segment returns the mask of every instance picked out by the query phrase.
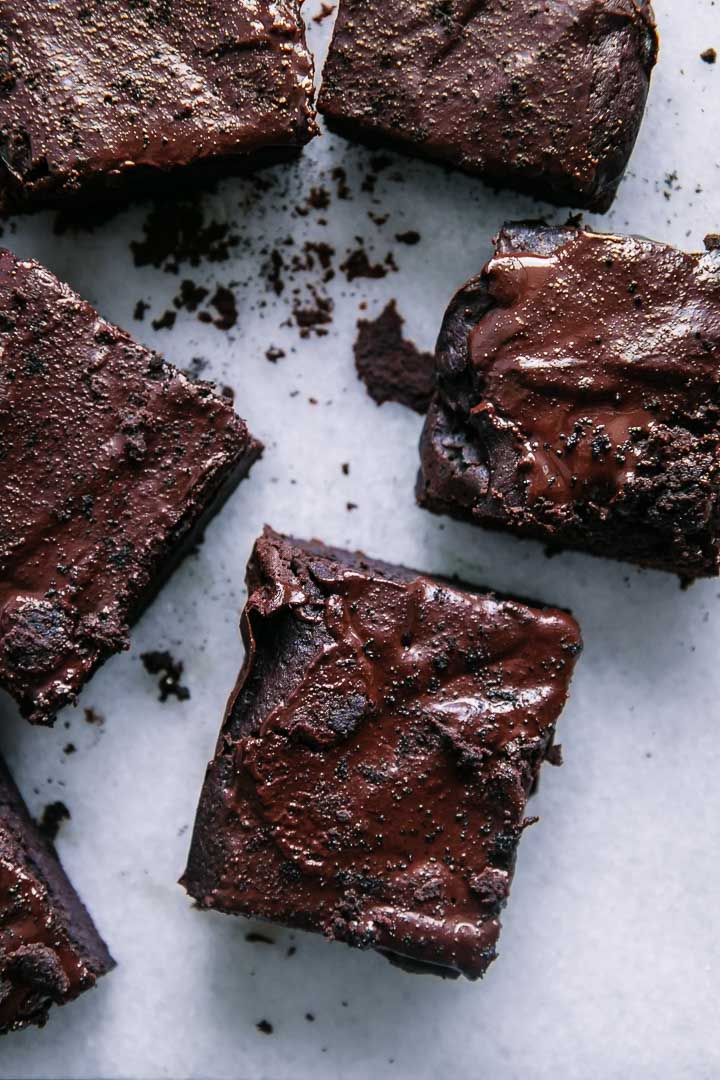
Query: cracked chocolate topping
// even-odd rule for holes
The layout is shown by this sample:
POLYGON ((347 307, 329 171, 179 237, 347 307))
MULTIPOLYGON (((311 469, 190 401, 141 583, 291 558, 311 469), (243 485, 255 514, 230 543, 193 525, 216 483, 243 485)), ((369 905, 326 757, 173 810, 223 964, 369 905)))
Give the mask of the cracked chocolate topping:
POLYGON ((0 202, 8 208, 116 188, 154 173, 212 160, 243 161, 258 153, 298 149, 316 133, 311 103, 313 66, 306 44, 297 0, 239 0, 231 5, 215 0, 43 0, 7 0, 0 8, 0 202))
MULTIPOLYGON (((439 343, 437 359, 440 392, 424 437, 422 494, 434 495, 512 528, 529 527, 565 543, 565 529, 579 527, 622 544, 622 518, 631 519, 637 529, 664 533, 665 555, 654 556, 680 571, 717 572, 720 507, 720 253, 690 254, 642 238, 595 234, 586 230, 519 227, 504 229, 496 241, 496 253, 479 277, 468 283, 452 304, 439 343), (449 471, 442 479, 437 469, 444 455, 449 471), (455 432, 462 433, 463 449, 454 444, 455 432)), ((625 539, 629 559, 636 540, 625 539)))
POLYGON ((128 626, 163 581, 210 514, 247 471, 262 449, 229 405, 206 384, 194 384, 156 355, 104 320, 87 304, 37 263, 17 260, 8 250, 0 253, 0 685, 16 696, 25 715, 35 722, 48 722, 59 707, 73 699, 87 677, 105 657, 128 645, 128 626))
POLYGON ((50 1005, 66 1003, 94 985, 98 977, 113 967, 113 961, 58 862, 54 850, 39 835, 4 765, 0 760, 0 1034, 32 1024, 44 1025, 50 1005))
POLYGON ((331 128, 348 137, 390 145, 479 174, 492 184, 514 187, 550 201, 603 211, 610 207, 638 134, 657 51, 657 38, 651 6, 643 0, 512 0, 340 0, 333 41, 324 73, 319 105, 331 128))
POLYGON ((477 978, 494 958, 501 910, 507 897, 528 797, 552 742, 555 722, 564 703, 580 639, 576 622, 564 611, 537 609, 322 546, 283 538, 268 529, 257 544, 248 570, 249 600, 242 620, 247 662, 227 714, 202 800, 185 885, 202 905, 310 928, 359 947, 374 947, 407 964, 477 978))

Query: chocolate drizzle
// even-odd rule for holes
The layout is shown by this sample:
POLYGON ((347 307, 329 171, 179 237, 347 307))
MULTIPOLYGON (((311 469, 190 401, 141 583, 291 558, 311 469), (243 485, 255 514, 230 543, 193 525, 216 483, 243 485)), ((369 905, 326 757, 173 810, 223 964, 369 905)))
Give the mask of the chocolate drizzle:
POLYGON ((248 654, 208 778, 184 884, 203 905, 311 928, 359 947, 373 947, 415 964, 434 966, 444 974, 480 976, 494 957, 501 910, 507 895, 528 797, 553 738, 555 720, 564 702, 580 636, 572 617, 555 610, 539 610, 333 550, 284 539, 266 529, 249 566, 250 596, 242 623, 248 654), (284 678, 279 688, 266 687, 262 674, 275 641, 284 678), (297 652, 288 678, 283 642, 291 649, 297 652), (201 860, 212 850, 212 867, 201 860))

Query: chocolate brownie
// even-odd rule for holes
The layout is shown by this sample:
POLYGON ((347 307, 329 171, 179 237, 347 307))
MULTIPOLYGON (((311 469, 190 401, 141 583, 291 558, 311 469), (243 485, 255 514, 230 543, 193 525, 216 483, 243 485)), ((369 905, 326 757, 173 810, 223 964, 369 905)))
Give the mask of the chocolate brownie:
POLYGON ((249 599, 241 622, 247 654, 203 788, 184 884, 199 905, 316 931, 360 948, 375 948, 403 966, 453 976, 480 977, 494 958, 501 910, 508 896, 519 838, 528 823, 524 810, 544 758, 550 756, 556 719, 565 701, 580 640, 577 624, 563 611, 539 608, 333 548, 283 537, 268 528, 256 544, 248 569, 249 599))
POLYGON ((428 509, 550 542, 677 573, 683 578, 716 575, 720 568, 720 250, 693 255, 638 237, 595 234, 587 229, 507 226, 496 240, 496 252, 481 274, 459 290, 446 315, 437 346, 438 392, 428 414, 422 439, 418 499, 428 509))
POLYGON ((316 132, 312 103, 313 62, 306 46, 298 0, 236 0, 232 5, 216 0, 65 0, 61 3, 33 0, 6 0, 0 7, 0 210, 15 210, 74 198, 85 201, 155 185, 170 173, 178 180, 180 170, 212 176, 294 156, 316 132))
POLYGON ((208 384, 193 384, 160 357, 102 319, 95 310, 41 266, 0 251, 0 685, 16 697, 25 716, 35 723, 49 723, 59 708, 72 700, 96 667, 111 654, 128 646, 128 628, 189 547, 196 543, 205 524, 258 457, 262 448, 225 400, 215 395, 208 384))
POLYGON ((96 979, 113 968, 114 962, 62 868, 53 847, 43 838, 32 820, 4 764, 0 759, 0 1035, 32 1024, 43 1025, 52 1004, 65 1004, 96 984, 96 979))
POLYGON ((331 129, 349 138, 390 147, 437 160, 483 177, 491 185, 514 188, 559 204, 604 211, 611 205, 637 137, 657 52, 657 38, 651 5, 645 0, 571 0, 543 4, 529 0, 341 0, 318 105, 331 129))

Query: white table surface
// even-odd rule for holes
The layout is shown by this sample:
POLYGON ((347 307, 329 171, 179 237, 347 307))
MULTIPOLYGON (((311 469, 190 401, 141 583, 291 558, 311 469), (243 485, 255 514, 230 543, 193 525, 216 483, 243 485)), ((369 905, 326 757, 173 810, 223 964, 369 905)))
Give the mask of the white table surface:
MULTIPOLYGON (((720 582, 710 581, 682 591, 674 578, 572 553, 549 560, 540 545, 486 533, 424 513, 412 501, 421 418, 397 405, 375 406, 354 374, 352 346, 362 301, 372 316, 395 296, 410 338, 431 349, 448 298, 490 255, 490 236, 505 219, 540 215, 560 223, 566 214, 427 165, 397 158, 378 180, 375 195, 360 191, 370 154, 334 138, 322 137, 296 165, 275 170, 272 190, 260 195, 250 181, 229 181, 201 200, 207 220, 228 221, 242 239, 229 261, 182 268, 180 276, 134 266, 128 242, 142 238, 148 206, 137 206, 90 232, 53 233, 53 214, 16 221, 1 242, 43 261, 115 321, 183 367, 202 356, 209 376, 234 387, 238 409, 267 445, 266 455, 135 629, 132 651, 109 661, 52 731, 30 728, 2 696, 0 745, 33 811, 59 798, 71 809, 57 841, 62 860, 119 962, 116 970, 79 1001, 54 1013, 46 1028, 8 1036, 0 1048, 0 1077, 7 1078, 208 1078, 212 1080, 349 1080, 454 1077, 471 1080, 703 1080, 720 1076, 720 736, 720 582), (265 521, 294 532, 570 607, 582 623, 586 646, 559 730, 566 764, 546 771, 532 809, 542 820, 523 839, 497 960, 482 983, 450 982, 395 971, 383 958, 273 927, 273 946, 245 940, 253 923, 194 910, 176 881, 184 866, 199 788, 242 657, 237 625, 251 543, 265 521), (332 243, 338 265, 358 235, 379 260, 392 250, 400 270, 379 281, 331 282, 336 311, 328 336, 301 341, 296 328, 280 326, 291 312, 293 286, 306 291, 318 274, 299 274, 278 299, 261 277, 262 252, 286 237, 332 243), (181 310, 173 330, 152 331, 184 276, 211 286, 234 283, 239 324, 226 333, 181 310), (161 703, 139 653, 164 647, 183 660, 190 701, 161 703), (292 211, 316 184, 335 190, 328 172, 345 166, 352 197, 303 218, 292 211), (422 233, 418 247, 398 245, 394 234, 412 228, 422 233), (107 718, 101 729, 84 722, 88 706, 107 718), (263 356, 271 344, 289 354, 273 366, 263 356), (144 322, 132 319, 140 298, 153 304, 144 322), (274 1025, 271 1036, 257 1031, 261 1019, 274 1025), (367 213, 391 215, 378 227, 367 213)), ((720 44, 718 0, 655 0, 663 45, 638 146, 612 212, 587 221, 607 230, 633 231, 697 250, 706 232, 720 231, 720 66, 701 62, 700 51, 720 44)), ((311 26, 312 45, 322 55, 332 19, 311 26)))

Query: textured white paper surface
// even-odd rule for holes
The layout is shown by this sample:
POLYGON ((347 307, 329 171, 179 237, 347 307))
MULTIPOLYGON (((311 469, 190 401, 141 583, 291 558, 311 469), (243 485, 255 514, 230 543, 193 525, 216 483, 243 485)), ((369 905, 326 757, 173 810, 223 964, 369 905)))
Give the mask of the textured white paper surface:
MULTIPOLYGON (((238 409, 267 445, 265 456, 134 631, 132 651, 110 661, 52 731, 31 729, 2 696, 0 745, 34 813, 60 798, 73 814, 58 836, 59 854, 119 962, 116 971, 75 1004, 55 1011, 46 1028, 6 1037, 0 1049, 2 1078, 209 1078, 213 1080, 464 1078, 475 1080, 702 1080, 720 1075, 720 782, 720 582, 701 583, 683 592, 673 578, 575 554, 548 559, 540 545, 485 533, 423 513, 412 501, 421 418, 396 405, 375 406, 354 374, 352 346, 363 300, 371 317, 395 296, 410 338, 431 349, 448 298, 490 255, 490 237, 504 219, 539 216, 548 208, 424 164, 395 158, 372 192, 360 191, 371 154, 327 136, 311 146, 300 163, 275 172, 275 187, 261 195, 246 181, 226 182, 202 200, 207 220, 229 221, 242 239, 227 262, 181 267, 179 276, 134 266, 128 242, 141 239, 148 206, 138 206, 91 232, 53 233, 53 214, 18 221, 1 242, 43 261, 115 321, 183 367, 202 356, 209 376, 234 388, 238 409), (242 657, 237 625, 251 543, 265 521, 288 531, 570 607, 582 623, 586 646, 558 734, 566 750, 563 770, 546 769, 532 809, 542 820, 523 839, 498 960, 478 985, 403 974, 379 957, 271 927, 272 945, 246 941, 253 923, 194 910, 176 882, 184 866, 199 788, 242 657), (300 274, 278 299, 259 272, 269 250, 288 237, 332 244, 338 265, 360 237, 377 262, 392 250, 400 272, 348 284, 341 272, 328 287, 336 306, 328 336, 300 341, 297 328, 283 327, 293 305, 292 290, 320 277, 300 274), (238 325, 228 334, 182 310, 172 330, 152 331, 184 276, 212 288, 231 284, 239 309, 238 325), (165 647, 184 662, 190 701, 161 703, 139 653, 165 647), (295 213, 315 184, 334 192, 327 212, 295 213), (352 198, 338 201, 329 169, 345 167, 352 198), (413 228, 423 236, 417 247, 399 245, 394 236, 413 228), (92 706, 106 717, 103 727, 87 725, 82 710, 92 706), (152 303, 143 323, 132 319, 139 298, 152 303), (264 358, 271 344, 288 353, 275 365, 264 358), (262 1019, 273 1024, 271 1036, 257 1030, 262 1019)), ((700 51, 720 44, 720 9, 714 0, 655 0, 663 46, 638 147, 612 213, 589 221, 606 230, 634 231, 697 250, 706 232, 720 231, 720 66, 701 62, 700 51)), ((310 24, 313 45, 321 55, 332 23, 310 24)), ((567 212, 551 210, 547 219, 562 222, 567 212)))

